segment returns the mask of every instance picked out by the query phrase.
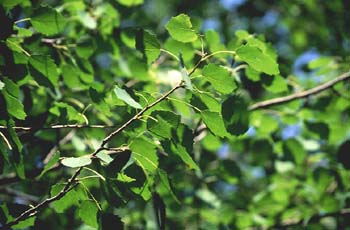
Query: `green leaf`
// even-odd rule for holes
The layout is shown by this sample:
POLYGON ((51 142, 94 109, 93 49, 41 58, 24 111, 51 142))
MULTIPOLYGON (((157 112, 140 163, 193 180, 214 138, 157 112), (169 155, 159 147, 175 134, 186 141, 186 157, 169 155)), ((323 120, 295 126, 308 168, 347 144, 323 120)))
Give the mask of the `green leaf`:
POLYGON ((81 202, 79 209, 79 216, 84 223, 89 226, 97 228, 98 226, 97 218, 98 208, 95 202, 94 201, 86 200, 81 202))
POLYGON ((218 112, 214 112, 206 110, 205 110, 201 112, 201 117, 203 121, 211 132, 215 135, 221 137, 226 137, 228 134, 225 127, 223 120, 223 118, 218 112))
POLYGON ((176 202, 179 204, 181 203, 178 199, 174 193, 169 181, 167 173, 163 170, 162 169, 158 169, 158 172, 160 180, 161 181, 160 186, 161 186, 166 189, 176 202))
POLYGON ((155 61, 158 57, 160 53, 160 44, 158 40, 157 39, 156 35, 148 31, 142 30, 136 32, 136 48, 141 51, 144 55, 144 57, 147 61, 148 65, 155 61))
POLYGON ((81 71, 75 66, 68 64, 63 64, 65 65, 61 65, 61 70, 64 83, 70 88, 81 87, 82 84, 80 80, 79 76, 81 73, 81 71))
POLYGON ((284 158, 287 160, 293 161, 297 164, 299 165, 303 163, 306 157, 306 153, 307 154, 300 142, 295 139, 288 139, 287 141, 283 142, 283 146, 284 158))
POLYGON ((49 7, 40 7, 34 14, 31 18, 31 22, 34 28, 39 32, 46 35, 54 35, 60 33, 64 28, 65 24, 65 20, 63 16, 58 12, 54 9, 49 7))
POLYGON ((233 90, 237 87, 233 79, 233 77, 231 77, 230 72, 224 68, 215 64, 210 63, 203 68, 202 73, 206 80, 208 80, 216 90, 224 94, 228 94, 233 92, 233 90))
POLYGON ((180 122, 180 117, 176 114, 172 112, 168 111, 154 111, 150 114, 150 118, 147 121, 147 129, 151 132, 155 134, 160 137, 167 138, 172 138, 172 130, 177 128, 177 127, 180 122))
POLYGON ((31 57, 29 60, 30 65, 32 66, 46 78, 55 86, 58 86, 59 75, 57 71, 57 67, 53 60, 50 57, 46 56, 31 56, 31 57))
POLYGON ((254 82, 256 82, 260 80, 260 72, 256 71, 256 70, 249 66, 249 68, 248 66, 245 70, 245 73, 248 79, 254 82))
POLYGON ((130 7, 139 5, 143 4, 144 0, 117 0, 119 3, 125 6, 130 7))
POLYGON ((192 24, 190 20, 190 17, 184 14, 180 14, 180 15, 171 18, 169 22, 165 26, 172 38, 178 41, 183 42, 191 42, 196 41, 198 37, 196 31, 192 28, 192 24))
POLYGON ((130 150, 126 150, 117 154, 116 155, 111 163, 109 163, 106 169, 106 173, 108 177, 113 178, 115 178, 117 175, 123 168, 127 163, 129 160, 131 155, 131 151, 130 150))
POLYGON ((32 216, 34 217, 31 217, 25 220, 21 221, 17 224, 12 227, 14 229, 28 229, 28 227, 33 227, 35 223, 36 217, 37 216, 32 216))
POLYGON ((12 147, 12 153, 10 157, 11 161, 14 165, 16 169, 17 174, 21 179, 25 179, 26 176, 25 175, 23 157, 23 146, 14 128, 13 129, 15 122, 11 119, 7 121, 7 125, 10 136, 9 141, 10 139, 10 144, 12 147))
POLYGON ((98 158, 102 161, 107 164, 111 163, 113 160, 113 158, 104 151, 101 151, 97 153, 96 156, 98 158))
MULTIPOLYGON (((214 30, 210 29, 205 32, 205 37, 210 50, 212 53, 217 51, 221 51, 226 49, 222 42, 221 43, 220 35, 214 30)), ((223 54, 226 55, 228 54, 223 54)))
POLYGON ((247 63, 254 69, 258 71, 263 72, 270 75, 279 74, 278 63, 269 56, 265 54, 258 48, 254 46, 245 45, 240 47, 236 50, 236 52, 239 58, 240 58, 247 63))
POLYGON ((225 126, 226 126, 227 130, 230 134, 236 135, 240 135, 245 133, 248 130, 249 126, 249 118, 248 105, 247 101, 243 96, 239 95, 233 95, 229 97, 222 103, 222 108, 221 113, 223 117, 225 126))
POLYGON ((43 170, 39 176, 38 178, 40 179, 47 171, 51 169, 51 167, 55 165, 59 160, 60 156, 60 152, 58 150, 50 159, 46 165, 45 166, 43 170))
POLYGON ((185 62, 190 61, 192 60, 195 54, 195 50, 193 47, 192 43, 185 43, 177 41, 169 37, 166 41, 164 45, 164 48, 168 51, 176 56, 180 54, 181 53, 183 58, 185 62))
POLYGON ((99 216, 99 225, 98 223, 99 228, 97 229, 101 230, 124 229, 124 224, 119 216, 115 215, 111 213, 101 213, 99 216))
POLYGON ((142 109, 142 106, 138 103, 128 94, 126 90, 120 88, 116 85, 115 84, 114 91, 115 93, 118 98, 134 108, 138 109, 142 109))
MULTIPOLYGON (((63 213, 70 207, 74 205, 78 205, 79 203, 79 196, 78 192, 73 189, 72 189, 66 193, 62 198, 53 202, 53 206, 56 212, 59 213, 63 213)), ((66 185, 62 184, 56 184, 52 186, 50 191, 50 195, 53 196, 57 195, 64 187, 66 185)))
POLYGON ((9 94, 8 92, 4 91, 3 90, 3 94, 5 98, 6 103, 6 107, 9 114, 18 119, 23 120, 27 117, 26 113, 25 113, 23 104, 15 97, 9 94))
POLYGON ((191 99, 191 104, 197 107, 202 110, 209 110, 213 112, 220 112, 221 110, 221 105, 219 101, 212 95, 206 92, 200 92, 193 94, 193 95, 191 99))
POLYGON ((284 92, 288 90, 288 87, 286 81, 283 77, 279 75, 275 75, 274 77, 266 76, 262 78, 263 86, 265 88, 269 91, 273 93, 279 93, 284 92))
POLYGON ((144 169, 153 172, 158 168, 158 157, 156 153, 156 146, 148 141, 145 141, 147 140, 140 138, 136 138, 138 139, 133 140, 131 144, 130 143, 130 148, 132 152, 134 158, 139 165, 144 169))
POLYGON ((186 148, 182 145, 176 145, 175 150, 176 151, 174 151, 189 168, 190 169, 199 170, 199 168, 195 161, 192 158, 189 153, 188 153, 186 148))
POLYGON ((70 157, 62 159, 61 163, 66 166, 69 167, 73 168, 85 166, 91 164, 92 162, 91 158, 88 156, 84 156, 80 157, 70 157))

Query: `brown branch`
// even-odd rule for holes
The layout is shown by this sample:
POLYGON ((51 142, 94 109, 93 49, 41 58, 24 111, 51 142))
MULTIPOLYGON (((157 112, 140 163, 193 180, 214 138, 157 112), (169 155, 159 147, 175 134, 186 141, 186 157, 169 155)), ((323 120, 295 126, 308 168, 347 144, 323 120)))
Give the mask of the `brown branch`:
MULTIPOLYGON (((105 129, 116 128, 117 126, 98 125, 90 125, 68 124, 61 124, 59 125, 54 125, 46 127, 41 127, 38 129, 45 129, 43 130, 52 129, 75 129, 92 128, 98 128, 105 129)), ((15 126, 16 127, 12 127, 17 131, 30 131, 39 128, 35 127, 15 126)), ((5 126, 0 126, 0 130, 2 129, 6 129, 9 127, 5 126)))
MULTIPOLYGON (((82 171, 83 167, 79 167, 71 177, 67 183, 64 187, 59 193, 52 197, 46 199, 37 205, 27 210, 10 222, 3 226, 5 230, 16 224, 36 214, 40 209, 61 198, 72 189, 75 184, 76 186, 76 180, 82 171)), ((111 133, 106 137, 102 141, 100 145, 91 155, 92 158, 96 156, 99 152, 105 149, 105 145, 115 136, 120 133, 141 117, 147 111, 155 106, 159 103, 166 99, 169 95, 179 88, 183 87, 183 82, 181 81, 180 83, 159 98, 155 101, 145 107, 134 116, 126 122, 119 128, 111 133)))
POLYGON ((296 93, 286 96, 272 99, 260 102, 254 104, 249 107, 249 110, 253 111, 254 110, 266 108, 271 106, 276 105, 282 104, 296 99, 299 99, 307 97, 311 95, 317 94, 321 92, 330 88, 339 82, 347 80, 350 78, 350 72, 347 72, 343 74, 330 81, 329 81, 311 89, 296 93))

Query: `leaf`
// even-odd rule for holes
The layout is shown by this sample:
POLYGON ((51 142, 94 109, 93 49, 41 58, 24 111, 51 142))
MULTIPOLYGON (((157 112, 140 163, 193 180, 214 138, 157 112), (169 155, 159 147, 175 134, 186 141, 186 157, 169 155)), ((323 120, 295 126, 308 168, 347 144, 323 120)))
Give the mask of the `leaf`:
POLYGON ((172 136, 172 130, 177 128, 178 125, 180 121, 180 117, 174 113, 169 111, 154 111, 150 114, 150 118, 147 121, 147 129, 151 132, 155 134, 160 137, 167 138, 171 138, 172 136))
POLYGON ((240 47, 236 50, 236 52, 239 58, 240 58, 247 63, 254 69, 258 71, 263 72, 270 75, 279 74, 278 63, 269 56, 265 54, 258 48, 254 46, 245 45, 240 47))
POLYGON ((229 97, 222 103, 222 108, 221 113, 223 117, 225 126, 227 130, 230 134, 236 135, 240 135, 245 133, 248 129, 249 127, 249 119, 248 104, 246 100, 243 96, 239 95, 233 95, 229 97))
POLYGON ((101 151, 97 153, 96 156, 98 158, 102 161, 107 164, 110 164, 113 160, 113 158, 104 151, 101 151))
POLYGON ((117 0, 119 3, 125 6, 130 7, 139 5, 143 4, 144 0, 117 0))
POLYGON ((190 169, 199 170, 199 168, 195 161, 194 161, 190 155, 187 151, 185 147, 181 145, 176 145, 175 154, 177 154, 181 159, 190 169))
POLYGON ((119 216, 111 213, 101 213, 99 216, 99 228, 97 229, 101 230, 124 229, 124 224, 119 216))
POLYGON ((190 61, 192 60, 195 54, 195 50, 193 47, 192 43, 185 43, 177 41, 169 37, 166 41, 164 45, 164 48, 168 51, 176 56, 177 55, 181 53, 183 58, 185 62, 190 61))
POLYGON ((34 13, 34 14, 31 18, 31 22, 34 28, 39 32, 46 35, 54 35, 59 33, 64 29, 65 25, 65 20, 63 16, 58 12, 54 9, 49 7, 42 7, 34 13))
POLYGON ((13 96, 9 94, 5 91, 3 91, 3 93, 6 103, 7 112, 14 117, 21 120, 24 120, 26 117, 27 116, 24 110, 24 107, 22 103, 18 99, 13 96))
POLYGON ((223 120, 223 118, 218 112, 214 112, 206 110, 202 111, 201 112, 201 116, 203 121, 211 132, 216 136, 222 137, 226 137, 228 134, 225 127, 223 120))
POLYGON ((178 199, 174 193, 172 187, 171 189, 170 181, 169 181, 167 173, 163 170, 162 169, 158 169, 158 172, 160 180, 161 181, 160 186, 164 187, 169 193, 178 204, 182 203, 178 200, 178 199))
POLYGON ((38 177, 40 179, 47 171, 51 169, 51 167, 55 165, 59 160, 60 156, 60 152, 58 150, 50 159, 46 165, 45 166, 43 170, 38 177))
POLYGON ((193 88, 190 77, 189 76, 185 67, 184 61, 181 53, 179 54, 180 66, 180 70, 182 78, 182 80, 185 84, 185 86, 188 90, 193 91, 193 88))
POLYGON ((158 40, 157 39, 156 35, 148 31, 144 30, 138 30, 136 34, 136 48, 142 52, 148 64, 150 64, 155 61, 158 57, 160 53, 160 44, 158 40))
POLYGON ((31 56, 31 57, 29 60, 30 65, 32 66, 46 78, 55 86, 58 86, 59 75, 57 71, 57 67, 53 60, 49 57, 45 56, 31 56))
POLYGON ((130 150, 126 150, 123 152, 121 152, 116 155, 111 163, 107 166, 106 171, 107 176, 111 178, 115 178, 117 175, 123 168, 127 163, 129 160, 131 155, 131 151, 130 150))
MULTIPOLYGON (((78 192, 74 189, 72 189, 66 193, 62 198, 53 202, 53 206, 56 212, 59 213, 63 213, 69 208, 74 205, 78 205, 79 203, 79 196, 78 192)), ((52 186, 50 191, 50 195, 53 196, 57 195, 64 187, 66 185, 62 184, 56 184, 52 186)))
POLYGON ((196 92, 196 93, 192 95, 191 102, 192 105, 195 106, 201 110, 209 110, 213 112, 220 112, 221 110, 221 105, 219 101, 212 95, 206 92, 196 92))
POLYGON ((192 24, 190 20, 190 17, 184 14, 180 14, 180 15, 171 18, 169 22, 165 26, 169 33, 173 39, 178 41, 188 43, 186 42, 191 42, 196 41, 198 37, 196 31, 192 29, 192 24))
POLYGON ((138 103, 128 94, 126 90, 120 88, 116 85, 115 84, 114 91, 115 93, 118 98, 134 108, 138 109, 142 109, 142 106, 138 103))
POLYGON ((300 142, 295 139, 288 139, 287 141, 283 142, 283 146, 284 158, 287 160, 293 161, 297 164, 299 165, 303 163, 305 159, 307 154, 300 142))
POLYGON ((130 148, 132 152, 134 158, 141 167, 146 170, 153 172, 157 169, 158 165, 158 157, 156 153, 155 145, 146 140, 141 138, 137 138, 131 143, 130 148))
POLYGON ((89 226, 97 228, 98 226, 97 218, 98 208, 95 202, 90 200, 86 200, 81 202, 79 209, 79 216, 84 223, 89 226))
POLYGON ((91 158, 88 156, 83 156, 81 157, 71 157, 65 158, 60 162, 64 165, 68 167, 74 168, 79 167, 85 166, 91 164, 92 162, 91 158))
POLYGON ((265 88, 269 91, 273 93, 279 93, 284 92, 288 90, 288 87, 286 81, 283 77, 279 75, 276 75, 273 77, 268 76, 262 77, 263 87, 265 88), (271 78, 271 79, 266 81, 267 78, 271 78))
POLYGON ((12 147, 11 161, 14 165, 16 169, 17 174, 21 179, 25 179, 26 176, 25 175, 23 157, 23 146, 14 128, 13 129, 15 122, 11 119, 7 121, 7 125, 10 136, 9 140, 12 147))
POLYGON ((224 68, 215 64, 210 63, 203 68, 202 73, 206 80, 208 80, 216 90, 224 94, 228 94, 233 92, 233 90, 237 88, 236 84, 235 83, 229 72, 224 68))

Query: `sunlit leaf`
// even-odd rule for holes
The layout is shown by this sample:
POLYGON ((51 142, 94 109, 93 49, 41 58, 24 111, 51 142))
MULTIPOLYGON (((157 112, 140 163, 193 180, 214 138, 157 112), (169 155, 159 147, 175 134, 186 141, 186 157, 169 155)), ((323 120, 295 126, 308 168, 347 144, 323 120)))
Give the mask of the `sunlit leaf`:
POLYGON ((236 87, 237 87, 229 71, 228 71, 224 68, 215 64, 208 64, 203 68, 202 73, 202 74, 205 78, 207 80, 211 83, 216 90, 224 94, 228 94, 233 92, 236 87))
POLYGON ((258 48, 254 46, 245 45, 240 47, 236 50, 236 52, 239 58, 246 62, 254 69, 261 72, 272 75, 279 74, 278 64, 272 58, 265 54, 258 48))
POLYGON ((84 157, 70 157, 62 159, 61 163, 66 166, 69 167, 73 168, 85 166, 91 164, 92 161, 90 157, 86 156, 82 156, 84 157))
POLYGON ((137 109, 142 109, 142 106, 138 103, 128 94, 126 90, 120 88, 116 85, 115 84, 114 91, 115 93, 118 98, 123 101, 127 104, 137 109))
POLYGON ((191 42, 196 41, 198 37, 196 31, 192 28, 192 24, 190 20, 190 17, 184 14, 180 14, 180 15, 171 18, 169 22, 165 26, 172 38, 178 41, 183 42, 191 42))

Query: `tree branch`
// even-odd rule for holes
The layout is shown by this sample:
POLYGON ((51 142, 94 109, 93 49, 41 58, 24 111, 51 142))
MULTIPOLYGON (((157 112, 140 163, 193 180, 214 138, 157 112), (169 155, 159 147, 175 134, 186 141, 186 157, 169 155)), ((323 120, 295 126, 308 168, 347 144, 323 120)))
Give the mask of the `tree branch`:
MULTIPOLYGON (((71 177, 65 186, 59 193, 52 197, 46 199, 37 205, 27 210, 21 214, 16 218, 2 227, 5 229, 9 229, 12 226, 36 214, 40 209, 61 198, 72 189, 75 184, 76 186, 76 180, 79 175, 84 167, 79 167, 71 177)), ((145 107, 134 116, 126 122, 120 127, 116 130, 111 133, 103 139, 99 147, 91 154, 91 158, 95 157, 99 152, 105 149, 105 145, 115 136, 123 131, 142 116, 145 112, 152 108, 164 100, 172 93, 179 88, 183 87, 183 82, 181 81, 180 83, 159 98, 155 101, 145 107)))
POLYGON ((311 95, 317 94, 321 92, 330 88, 339 82, 347 80, 350 78, 350 72, 346 72, 332 80, 315 87, 308 90, 296 93, 286 96, 272 99, 260 102, 254 104, 249 107, 249 110, 253 111, 254 110, 266 108, 271 106, 276 105, 282 104, 296 99, 299 99, 307 97, 311 95))
MULTIPOLYGON (((99 128, 103 129, 112 128, 116 128, 117 126, 98 125, 88 125, 70 124, 62 124, 58 125, 54 125, 47 127, 41 127, 40 129, 62 129, 75 129, 92 128, 99 128)), ((18 126, 14 126, 16 127, 12 127, 17 131, 30 131, 34 129, 38 129, 35 127, 30 127, 18 126)), ((0 130, 3 129, 7 129, 7 126, 0 126, 0 130)))

